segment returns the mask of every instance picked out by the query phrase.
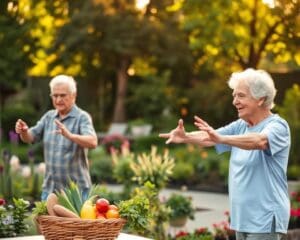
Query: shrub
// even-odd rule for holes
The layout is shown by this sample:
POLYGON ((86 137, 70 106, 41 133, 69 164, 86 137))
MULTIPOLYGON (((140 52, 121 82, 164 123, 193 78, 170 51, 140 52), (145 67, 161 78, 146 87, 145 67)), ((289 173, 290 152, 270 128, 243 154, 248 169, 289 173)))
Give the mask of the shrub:
POLYGON ((189 197, 179 194, 173 193, 167 200, 165 205, 171 209, 170 215, 170 219, 173 219, 181 217, 187 217, 191 219, 194 219, 195 209, 192 204, 192 200, 191 197, 189 197))
POLYGON ((89 158, 91 163, 90 166, 90 171, 91 177, 93 182, 99 183, 104 182, 113 182, 114 180, 113 176, 112 163, 111 156, 107 154, 106 150, 101 146, 100 146, 95 149, 91 151, 90 152, 89 158))
POLYGON ((281 116, 286 119, 289 124, 291 131, 291 144, 290 159, 290 163, 295 164, 299 164, 300 162, 300 149, 298 146, 298 144, 300 140, 300 107, 299 109, 300 101, 300 89, 299 85, 295 84, 294 84, 292 88, 287 90, 285 94, 284 100, 282 106, 279 106, 276 108, 281 116))

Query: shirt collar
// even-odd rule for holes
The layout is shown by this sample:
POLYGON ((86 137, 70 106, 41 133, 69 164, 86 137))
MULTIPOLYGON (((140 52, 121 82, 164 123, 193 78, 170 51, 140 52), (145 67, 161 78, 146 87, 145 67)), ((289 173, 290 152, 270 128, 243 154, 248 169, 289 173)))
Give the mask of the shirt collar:
MULTIPOLYGON (((69 113, 62 119, 65 119, 71 117, 76 117, 78 114, 79 110, 76 104, 74 104, 71 109, 69 113)), ((59 111, 55 110, 55 118, 58 118, 59 116, 58 112, 59 111)))

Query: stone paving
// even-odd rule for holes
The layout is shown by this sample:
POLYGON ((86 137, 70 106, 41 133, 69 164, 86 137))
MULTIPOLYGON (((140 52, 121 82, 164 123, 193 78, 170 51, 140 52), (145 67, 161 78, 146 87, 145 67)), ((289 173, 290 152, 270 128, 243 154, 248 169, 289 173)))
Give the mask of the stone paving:
POLYGON ((202 227, 206 227, 211 230, 213 229, 212 225, 215 223, 219 223, 227 220, 227 215, 226 217, 225 212, 229 210, 228 194, 212 193, 208 192, 194 191, 185 191, 166 189, 161 192, 160 196, 168 197, 172 192, 176 192, 191 197, 193 201, 193 205, 199 210, 196 212, 194 220, 188 220, 186 227, 183 229, 170 229, 171 232, 176 232, 180 230, 185 230, 191 232, 196 229, 202 227))

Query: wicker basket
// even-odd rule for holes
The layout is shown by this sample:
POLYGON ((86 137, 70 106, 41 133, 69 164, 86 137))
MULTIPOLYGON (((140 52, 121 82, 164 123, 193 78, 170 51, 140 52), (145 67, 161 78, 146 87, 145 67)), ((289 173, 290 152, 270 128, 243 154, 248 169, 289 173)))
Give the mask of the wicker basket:
POLYGON ((117 238, 122 228, 126 222, 124 219, 98 219, 92 220, 71 218, 57 217, 55 216, 44 215, 36 217, 36 221, 39 229, 44 236, 46 240, 59 240, 57 239, 66 240, 113 240, 117 238))

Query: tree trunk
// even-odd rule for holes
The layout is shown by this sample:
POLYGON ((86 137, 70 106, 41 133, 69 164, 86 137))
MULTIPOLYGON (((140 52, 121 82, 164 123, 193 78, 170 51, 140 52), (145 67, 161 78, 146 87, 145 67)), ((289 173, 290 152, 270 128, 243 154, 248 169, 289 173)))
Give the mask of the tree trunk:
POLYGON ((128 79, 127 71, 130 65, 130 59, 126 57, 122 57, 120 61, 120 65, 117 71, 117 88, 115 105, 114 110, 113 118, 113 122, 125 122, 126 118, 125 105, 125 100, 127 91, 128 79))

